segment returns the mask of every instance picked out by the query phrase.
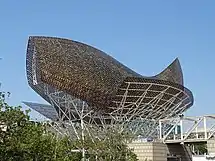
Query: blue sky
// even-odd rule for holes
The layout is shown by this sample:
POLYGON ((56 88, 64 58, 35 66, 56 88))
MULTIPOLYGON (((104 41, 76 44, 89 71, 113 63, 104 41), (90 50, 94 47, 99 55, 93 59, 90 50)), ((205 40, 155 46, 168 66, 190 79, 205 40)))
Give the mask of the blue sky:
POLYGON ((87 1, 79 0, 66 0, 62 1, 54 0, 39 0, 35 1, 23 0, 19 1, 9 0, 2 0, 0 3, 0 55, 3 59, 0 62, 0 81, 2 85, 1 89, 5 91, 10 91, 12 94, 8 101, 13 105, 20 105, 22 100, 42 103, 46 102, 40 98, 27 84, 25 69, 25 61, 27 40, 29 35, 36 35, 55 36, 67 38, 80 41, 96 47, 104 51, 134 70, 144 75, 149 76, 159 73, 177 57, 179 58, 183 69, 185 86, 189 88, 194 94, 195 102, 194 106, 185 114, 190 115, 199 115, 215 113, 215 35, 215 0, 209 0, 136 0, 132 1, 120 0, 110 0, 106 1, 96 0, 87 1))

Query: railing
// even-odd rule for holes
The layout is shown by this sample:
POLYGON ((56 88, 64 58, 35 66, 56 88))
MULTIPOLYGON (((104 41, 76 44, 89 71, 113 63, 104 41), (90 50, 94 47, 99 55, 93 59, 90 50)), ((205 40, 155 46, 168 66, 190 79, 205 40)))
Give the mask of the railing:
POLYGON ((159 123, 159 130, 160 134, 159 135, 159 139, 165 143, 175 143, 194 142, 204 142, 214 137, 215 135, 215 115, 208 115, 204 116, 190 117, 181 116, 176 118, 164 119, 160 120, 159 123))

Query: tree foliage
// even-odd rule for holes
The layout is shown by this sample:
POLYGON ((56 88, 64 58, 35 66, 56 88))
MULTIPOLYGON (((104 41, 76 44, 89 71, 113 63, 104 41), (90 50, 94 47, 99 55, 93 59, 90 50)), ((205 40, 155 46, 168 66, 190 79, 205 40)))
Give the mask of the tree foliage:
POLYGON ((135 161, 138 159, 137 158, 136 154, 133 153, 131 149, 128 148, 127 143, 129 141, 130 137, 131 136, 127 133, 121 133, 114 128, 110 128, 110 129, 106 131, 105 136, 106 137, 102 140, 96 139, 98 140, 94 140, 94 143, 91 139, 87 138, 89 139, 85 141, 85 146, 83 147, 87 148, 87 150, 92 161, 96 160, 101 161, 135 161))
POLYGON ((204 143, 195 143, 197 144, 193 144, 194 148, 194 152, 198 155, 203 155, 208 153, 207 149, 207 145, 204 143))
POLYGON ((20 106, 16 107, 8 106, 1 94, 0 101, 0 121, 1 125, 0 136, 0 155, 1 161, 72 161, 76 161, 81 159, 81 155, 77 153, 74 154, 68 152, 74 147, 71 143, 68 138, 58 138, 53 134, 47 131, 45 126, 43 124, 30 121, 29 114, 28 116, 29 111, 23 112, 20 106))
POLYGON ((89 138, 85 138, 85 141, 75 140, 71 140, 67 137, 58 137, 53 133, 49 132, 45 124, 30 121, 29 114, 28 116, 29 111, 22 111, 20 106, 14 107, 8 105, 5 101, 3 93, 0 93, 0 155, 1 161, 78 161, 82 159, 81 152, 75 153, 71 150, 85 148, 88 159, 94 161, 96 160, 101 161, 137 161, 136 156, 127 146, 126 142, 127 134, 122 134, 117 132, 112 129, 107 132, 108 137, 104 137, 107 139, 101 140, 98 139, 93 141, 89 138))

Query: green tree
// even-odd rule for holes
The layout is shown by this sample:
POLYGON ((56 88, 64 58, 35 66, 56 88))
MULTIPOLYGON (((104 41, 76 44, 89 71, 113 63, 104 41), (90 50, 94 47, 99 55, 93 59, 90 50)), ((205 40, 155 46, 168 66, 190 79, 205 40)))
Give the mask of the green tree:
POLYGON ((89 138, 86 138, 85 143, 85 145, 84 145, 87 150, 92 161, 96 160, 101 161, 137 161, 137 157, 136 154, 134 154, 132 150, 128 148, 127 144, 130 140, 131 139, 131 135, 128 133, 122 132, 124 133, 119 132, 116 127, 112 128, 111 128, 105 132, 105 137, 101 140, 97 139, 93 141, 89 138))
POLYGON ((106 136, 102 139, 95 139, 93 140, 87 137, 83 140, 70 140, 69 137, 57 137, 57 135, 48 131, 49 127, 45 124, 30 121, 29 114, 28 116, 29 111, 22 111, 20 106, 14 107, 8 105, 5 101, 5 93, 0 93, 0 155, 1 161, 80 161, 82 157, 81 152, 73 152, 74 149, 85 149, 87 158, 91 161, 136 161, 137 159, 136 155, 127 147, 127 143, 131 136, 127 133, 121 133, 116 130, 118 128, 111 128, 103 135, 106 136))
POLYGON ((0 131, 0 155, 1 161, 68 161, 75 161, 80 160, 80 154, 73 154, 69 152, 73 147, 70 140, 67 138, 58 138, 53 134, 47 131, 45 126, 43 124, 30 121, 28 114, 28 111, 23 112, 20 106, 16 107, 9 106, 4 99, 4 95, 5 94, 1 93, 0 98, 0 122, 1 126, 0 131))
POLYGON ((196 154, 200 155, 207 154, 208 153, 207 149, 207 145, 204 143, 197 143, 192 145, 194 145, 194 150, 196 154))

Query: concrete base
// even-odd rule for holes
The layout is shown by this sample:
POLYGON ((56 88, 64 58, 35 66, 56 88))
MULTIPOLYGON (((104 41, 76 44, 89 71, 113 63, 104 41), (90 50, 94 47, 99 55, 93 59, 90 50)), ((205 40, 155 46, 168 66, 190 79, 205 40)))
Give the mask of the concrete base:
POLYGON ((188 146, 180 144, 165 144, 161 142, 139 142, 138 141, 128 144, 129 147, 134 150, 134 152, 137 156, 139 160, 140 161, 168 161, 174 161, 178 160, 183 161, 191 161, 192 159, 192 154, 190 149, 188 146), (169 156, 168 158, 167 160, 167 156, 169 156))
POLYGON ((139 160, 140 161, 167 161, 167 148, 165 144, 158 142, 135 142, 128 144, 128 146, 135 151, 134 152, 137 156, 139 160))
POLYGON ((208 154, 215 155, 215 139, 211 139, 207 141, 207 146, 208 154))

